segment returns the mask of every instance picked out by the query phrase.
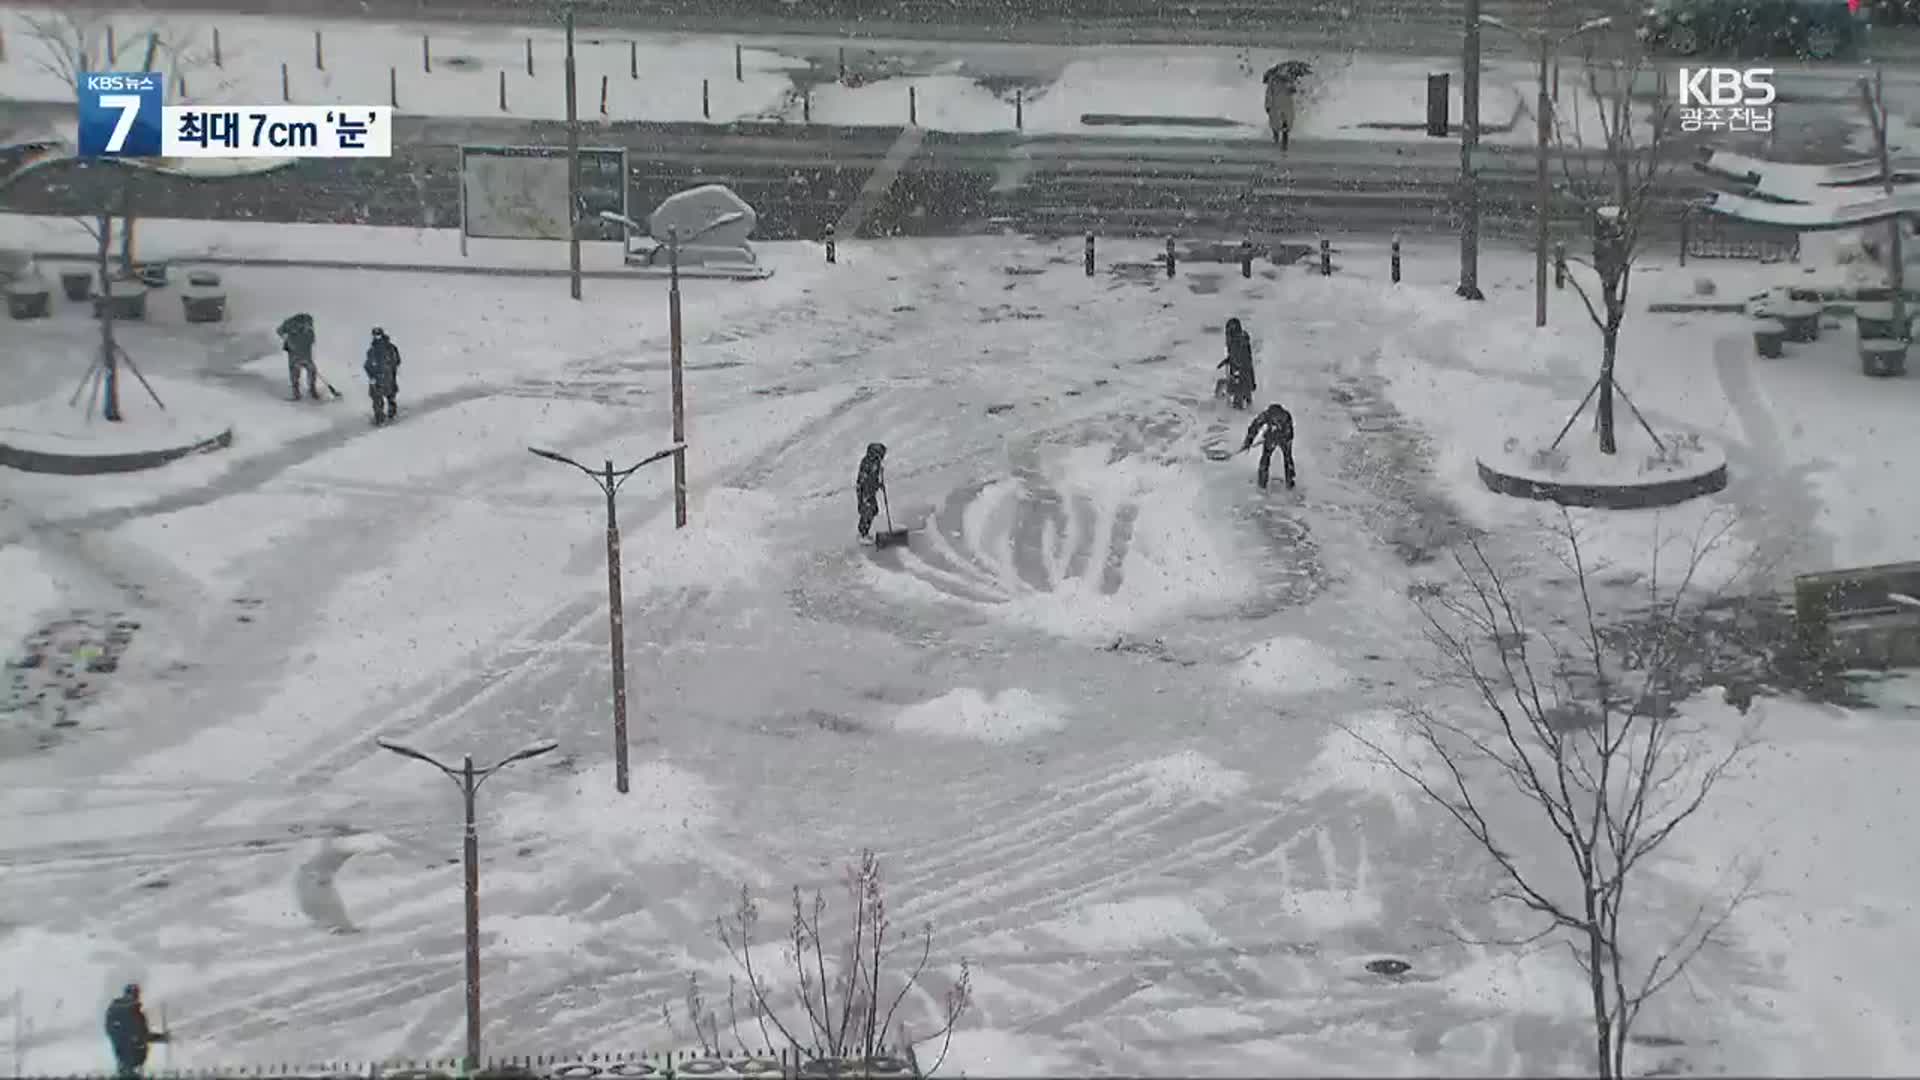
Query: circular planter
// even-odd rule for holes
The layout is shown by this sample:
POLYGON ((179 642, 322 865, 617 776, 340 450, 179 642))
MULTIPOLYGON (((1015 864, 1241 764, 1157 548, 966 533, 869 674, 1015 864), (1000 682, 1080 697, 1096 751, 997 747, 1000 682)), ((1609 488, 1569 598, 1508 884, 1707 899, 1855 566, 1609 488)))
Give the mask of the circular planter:
POLYGON ((121 321, 140 321, 146 319, 147 307, 147 293, 145 289, 129 286, 117 281, 110 295, 95 297, 93 301, 96 318, 101 315, 103 306, 110 306, 111 318, 121 321))
MULTIPOLYGON (((1496 493, 1572 506, 1619 510, 1644 509, 1671 506, 1725 489, 1729 478, 1726 458, 1716 447, 1699 445, 1696 439, 1681 462, 1656 468, 1648 457, 1648 447, 1622 445, 1618 461, 1608 472, 1569 466, 1550 451, 1527 453, 1516 438, 1497 452, 1482 455, 1476 464, 1483 485, 1496 493), (1638 461, 1647 461, 1645 467, 1632 467, 1638 461)), ((1635 437, 1624 433, 1623 440, 1635 437)))
POLYGON ((1770 317, 1778 321, 1784 326, 1787 340, 1794 342, 1811 342, 1818 340, 1820 319, 1823 307, 1817 302, 1793 300, 1773 304, 1770 317))
POLYGON ((1856 304, 1854 310, 1860 340, 1893 339, 1900 337, 1899 328, 1894 317, 1893 306, 1890 302, 1873 301, 1856 304))
POLYGON ((23 288, 17 284, 7 292, 7 304, 10 317, 16 320, 27 320, 49 317, 51 309, 51 290, 43 285, 32 288, 23 288))
POLYGON ((70 270, 61 272, 59 276, 64 294, 69 301, 82 302, 92 299, 95 276, 92 271, 78 271, 70 270))
POLYGON ((194 290, 185 292, 181 296, 185 319, 189 323, 210 323, 223 321, 225 317, 226 296, 224 292, 194 290))
POLYGON ((1905 375, 1907 342, 1895 339, 1862 339, 1859 346, 1863 374, 1875 377, 1892 377, 1905 375))
POLYGON ((1752 330, 1757 354, 1763 358, 1781 358, 1784 354, 1784 345, 1786 338, 1786 328, 1776 320, 1763 318, 1754 320, 1752 330))

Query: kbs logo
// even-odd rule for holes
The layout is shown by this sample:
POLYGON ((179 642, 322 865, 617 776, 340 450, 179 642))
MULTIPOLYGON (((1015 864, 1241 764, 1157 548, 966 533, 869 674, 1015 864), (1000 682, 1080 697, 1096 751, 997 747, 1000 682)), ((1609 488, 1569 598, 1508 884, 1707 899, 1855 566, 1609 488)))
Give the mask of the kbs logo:
POLYGON ((87 73, 80 74, 77 80, 79 153, 83 157, 156 157, 161 154, 164 81, 158 73, 87 73))
POLYGON ((1769 132, 1773 130, 1773 104, 1778 96, 1771 80, 1774 71, 1770 68, 1737 69, 1731 68, 1681 68, 1679 72, 1679 108, 1682 131, 1690 133, 1702 131, 1769 132))

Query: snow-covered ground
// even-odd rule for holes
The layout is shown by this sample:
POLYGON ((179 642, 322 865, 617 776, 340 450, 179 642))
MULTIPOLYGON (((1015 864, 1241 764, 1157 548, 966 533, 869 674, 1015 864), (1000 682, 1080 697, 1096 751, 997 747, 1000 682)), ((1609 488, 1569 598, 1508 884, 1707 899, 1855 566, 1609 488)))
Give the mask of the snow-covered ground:
MULTIPOLYGON (((630 797, 611 793, 601 495, 581 476, 525 453, 530 443, 617 464, 657 450, 669 437, 664 283, 595 281, 576 304, 556 280, 258 269, 230 275, 231 324, 124 327, 143 365, 235 395, 236 449, 156 473, 81 483, 0 472, 0 575, 28 580, 0 631, 73 598, 139 587, 143 629, 105 696, 53 750, 0 763, 0 1032, 20 1028, 31 1069, 100 1068, 99 1010, 113 987, 138 978, 180 1035, 170 1065, 453 1053, 461 1032, 457 793, 423 765, 377 751, 376 734, 485 762, 546 736, 562 750, 494 777, 480 796, 487 1050, 495 1055, 672 1043, 659 1006, 730 970, 711 928, 746 883, 778 912, 788 884, 834 886, 839 863, 864 846, 880 852, 896 927, 932 922, 941 977, 970 957, 977 1003, 948 1062, 949 1074, 1034 1075, 1053 1069, 1196 1073, 1537 1074, 1580 1070, 1587 1043, 1563 952, 1480 947, 1489 877, 1456 830, 1356 748, 1351 730, 1387 740, 1408 697, 1445 707, 1407 592, 1445 576, 1445 547, 1476 526, 1530 596, 1551 603, 1565 581, 1541 546, 1555 514, 1480 490, 1472 461, 1496 432, 1564 417, 1587 388, 1598 344, 1571 292, 1555 293, 1552 327, 1532 329, 1529 256, 1489 252, 1484 307, 1453 299, 1451 252, 1408 245, 1405 285, 1386 286, 1386 248, 1347 245, 1341 277, 1188 264, 1179 278, 1081 273, 1074 247, 980 238, 843 244, 835 267, 808 245, 766 245, 771 281, 686 284, 690 526, 674 530, 666 464, 638 473, 620 496, 635 774, 630 797), (1302 488, 1260 494, 1237 447, 1246 421, 1208 396, 1223 320, 1237 314, 1259 344, 1261 395, 1295 411, 1302 488), (893 519, 916 530, 907 548, 878 553, 853 542, 852 471, 872 440, 888 442, 893 519), (321 369, 348 394, 343 404, 287 403, 271 326, 295 309, 316 315, 321 369), (405 350, 399 424, 371 430, 353 359, 376 322, 405 350), (1369 976, 1360 965, 1386 955, 1415 966, 1403 981, 1369 976)), ((1920 943, 1900 786, 1919 750, 1908 683, 1875 688, 1886 709, 1850 711, 1764 698, 1754 708, 1772 742, 1684 838, 1676 881, 1743 853, 1761 856, 1771 890, 1642 1030, 1683 1042, 1648 1054, 1728 1072, 1913 1072, 1920 985, 1885 959, 1920 943)), ((1632 572, 1656 544, 1732 516, 1736 530, 1709 577, 1913 558, 1920 532, 1903 466, 1920 384, 1859 377, 1842 342, 1758 362, 1736 318, 1634 314, 1624 335, 1620 379, 1657 425, 1716 435, 1737 477, 1725 494, 1666 514, 1575 514, 1590 554, 1632 572)), ((73 305, 0 340, 0 370, 41 398, 62 396, 83 365, 90 327, 73 305)), ((1715 267, 1678 269, 1653 258, 1641 295, 1665 296, 1715 267)), ((342 229, 334 242, 429 249, 442 240, 342 229)), ((1711 691, 1685 706, 1710 726, 1732 723, 1711 691)), ((255 244, 246 225, 221 225, 212 243, 255 244)), ((1113 243, 1107 257, 1150 259, 1152 246, 1113 243)))
MULTIPOLYGON (((1301 137, 1424 138, 1426 75, 1458 62, 1345 54, 1298 56, 1228 48, 1128 47, 1010 49, 984 45, 956 56, 908 42, 848 48, 850 78, 840 83, 838 52, 822 57, 818 42, 590 32, 576 42, 581 116, 599 118, 604 78, 607 119, 685 121, 786 120, 841 125, 908 124, 910 87, 918 124, 938 131, 1014 131, 1016 85, 1020 87, 1023 130, 1036 135, 1114 131, 1082 122, 1087 114, 1151 115, 1231 121, 1238 138, 1265 135, 1260 72, 1280 59, 1309 59, 1317 69, 1298 108, 1301 137), (1382 123, 1408 125, 1404 132, 1365 127, 1382 123)), ((156 66, 169 73, 169 101, 254 105, 282 102, 281 69, 286 66, 288 99, 299 104, 388 104, 391 77, 402 115, 500 117, 499 84, 506 76, 508 117, 551 120, 564 118, 563 35, 552 26, 528 30, 241 17, 156 19, 122 13, 111 17, 120 68, 135 66, 150 31, 164 43, 156 66), (220 66, 212 62, 215 23, 220 31, 220 66), (314 34, 320 34, 322 68, 315 65, 314 34), (434 58, 430 72, 422 67, 422 47, 434 58)), ((0 68, 0 99, 69 103, 75 92, 59 49, 46 45, 46 10, 0 8, 0 26, 15 56, 0 68)), ((1535 70, 1528 64, 1490 59, 1483 72, 1483 120, 1491 127, 1507 125, 1522 98, 1530 102, 1535 70)), ((1222 127, 1170 125, 1126 128, 1126 133, 1220 138, 1222 127)), ((1524 121, 1509 131, 1488 131, 1488 141, 1531 142, 1532 124, 1524 121)), ((107 17, 90 18, 94 55, 105 55, 107 17)), ((1451 116, 1460 117, 1459 78, 1455 75, 1451 116)))

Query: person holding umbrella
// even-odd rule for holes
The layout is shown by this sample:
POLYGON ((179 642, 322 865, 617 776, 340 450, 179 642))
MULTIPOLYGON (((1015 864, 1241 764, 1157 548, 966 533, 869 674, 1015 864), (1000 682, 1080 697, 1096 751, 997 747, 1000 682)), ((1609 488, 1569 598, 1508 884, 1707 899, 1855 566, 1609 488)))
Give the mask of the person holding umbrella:
POLYGON ((1296 107, 1295 101, 1299 82, 1311 73, 1311 66, 1302 61, 1287 61, 1270 67, 1264 74, 1265 92, 1265 106, 1273 139, 1284 153, 1289 147, 1291 129, 1295 126, 1296 107))

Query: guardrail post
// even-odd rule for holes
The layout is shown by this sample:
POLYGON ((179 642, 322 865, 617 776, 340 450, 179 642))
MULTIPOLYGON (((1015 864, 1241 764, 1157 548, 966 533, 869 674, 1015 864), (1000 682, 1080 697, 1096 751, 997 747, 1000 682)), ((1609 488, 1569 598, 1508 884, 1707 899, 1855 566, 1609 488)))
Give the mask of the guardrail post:
POLYGON ((525 46, 525 65, 527 73, 530 77, 535 75, 535 68, 533 44, 530 36, 526 39, 525 46))
POLYGON ((223 68, 223 56, 219 28, 215 26, 212 30, 212 58, 215 68, 223 68))
POLYGON ((1018 86, 1014 90, 1014 106, 1016 130, 1024 130, 1023 92, 1018 86))
POLYGON ((711 119, 710 96, 710 80, 702 79, 702 109, 703 119, 711 119))
POLYGON ((634 79, 638 79, 637 40, 630 41, 630 78, 634 79))
POLYGON ((314 30, 314 54, 315 66, 317 70, 324 70, 323 32, 319 30, 314 30))
POLYGON ((604 116, 608 114, 609 110, 608 100, 609 90, 609 77, 603 74, 600 87, 600 113, 604 116))
POLYGON ((423 34, 421 40, 421 54, 423 69, 423 73, 431 74, 431 61, 430 36, 423 34))
POLYGON ((397 68, 390 66, 389 73, 389 89, 390 105, 397 109, 399 104, 397 94, 397 68))
POLYGON ((503 69, 498 76, 498 97, 500 110, 506 112, 509 108, 506 76, 503 69))
POLYGON ((740 44, 736 43, 734 53, 736 82, 744 82, 743 52, 743 48, 740 44))
POLYGON ((288 65, 283 61, 280 66, 280 77, 283 102, 290 102, 290 86, 288 70, 288 65))
POLYGON ((909 122, 909 126, 917 126, 917 93, 915 87, 909 84, 908 88, 909 122))

